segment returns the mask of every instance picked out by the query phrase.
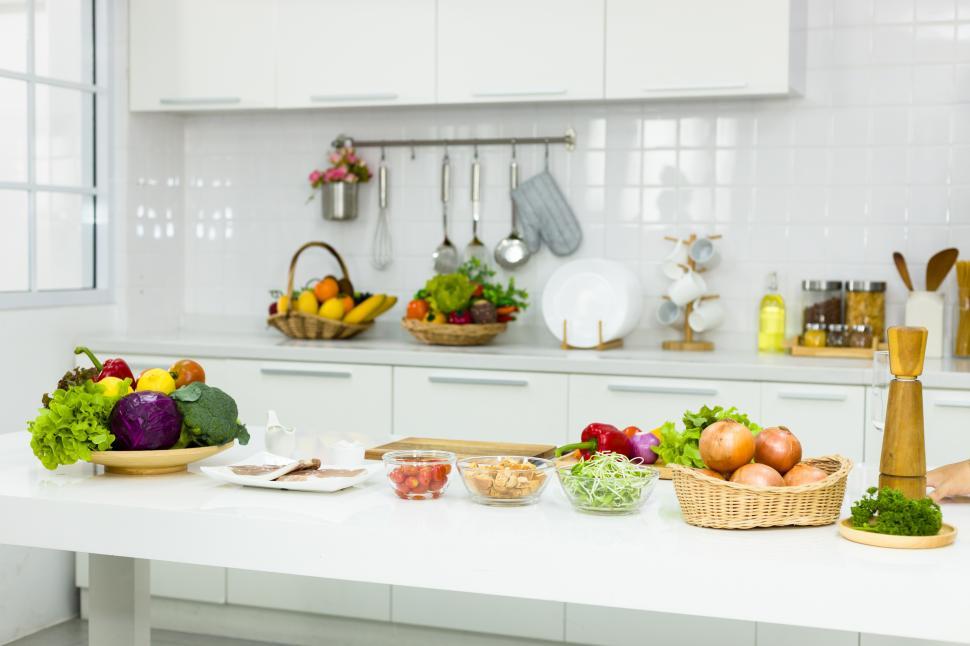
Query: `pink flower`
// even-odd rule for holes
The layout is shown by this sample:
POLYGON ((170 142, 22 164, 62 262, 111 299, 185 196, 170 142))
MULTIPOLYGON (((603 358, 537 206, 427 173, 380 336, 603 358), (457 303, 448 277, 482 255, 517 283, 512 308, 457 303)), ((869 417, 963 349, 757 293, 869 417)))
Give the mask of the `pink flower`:
POLYGON ((347 183, 355 183, 359 181, 357 176, 351 173, 352 174, 347 174, 343 181, 347 183))
POLYGON ((318 170, 313 170, 309 175, 309 180, 311 184, 315 185, 320 182, 324 175, 318 170))
POLYGON ((329 161, 333 164, 339 164, 341 161, 341 156, 339 152, 332 152, 329 157, 329 161))
POLYGON ((328 169, 324 176, 324 181, 331 182, 336 182, 343 181, 348 172, 346 168, 341 166, 328 169))
POLYGON ((349 152, 346 157, 346 161, 350 164, 356 164, 359 160, 359 159, 353 152, 349 152))

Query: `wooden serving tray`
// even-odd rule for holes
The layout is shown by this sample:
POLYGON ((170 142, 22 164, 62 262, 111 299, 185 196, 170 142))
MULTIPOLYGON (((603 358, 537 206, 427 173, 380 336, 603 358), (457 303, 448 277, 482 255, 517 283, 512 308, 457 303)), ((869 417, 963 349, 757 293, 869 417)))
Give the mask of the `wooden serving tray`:
POLYGON ((801 356, 835 358, 841 358, 872 359, 876 350, 880 347, 878 343, 874 343, 872 347, 866 348, 832 347, 811 347, 800 345, 801 337, 796 337, 791 340, 789 349, 792 356, 801 356))
POLYGON ((841 536, 851 541, 872 546, 902 549, 923 549, 943 547, 954 543, 958 531, 951 525, 943 523, 940 532, 932 536, 901 536, 881 534, 859 530, 852 527, 850 518, 845 518, 839 524, 839 532, 841 536))
POLYGON ((380 460, 386 452, 400 450, 437 450, 455 452, 459 458, 475 456, 503 455, 535 457, 551 459, 554 455, 556 447, 549 445, 442 439, 408 437, 397 441, 371 448, 365 451, 365 459, 372 460, 380 460))

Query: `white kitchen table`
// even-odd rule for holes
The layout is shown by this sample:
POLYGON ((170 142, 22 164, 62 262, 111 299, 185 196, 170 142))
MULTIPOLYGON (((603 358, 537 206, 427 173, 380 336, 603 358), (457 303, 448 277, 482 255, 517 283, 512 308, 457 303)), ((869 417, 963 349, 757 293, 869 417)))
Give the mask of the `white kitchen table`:
MULTIPOLYGON (((734 531, 697 528, 683 523, 671 483, 661 481, 641 514, 613 517, 580 514, 571 508, 556 483, 551 483, 538 505, 521 508, 491 508, 471 503, 461 483, 454 481, 441 500, 401 501, 382 477, 333 495, 245 488, 217 483, 196 472, 150 477, 109 476, 87 463, 47 472, 31 454, 26 432, 0 435, 0 543, 91 553, 90 598, 91 643, 101 646, 148 646, 148 559, 627 609, 663 612, 969 643, 970 504, 945 504, 943 517, 962 532, 954 545, 942 549, 913 551, 878 549, 841 540, 834 527, 734 531)), ((257 433, 250 447, 237 447, 206 462, 226 464, 262 448, 257 433)), ((865 483, 864 469, 857 467, 850 480, 847 502, 859 496, 865 483)))

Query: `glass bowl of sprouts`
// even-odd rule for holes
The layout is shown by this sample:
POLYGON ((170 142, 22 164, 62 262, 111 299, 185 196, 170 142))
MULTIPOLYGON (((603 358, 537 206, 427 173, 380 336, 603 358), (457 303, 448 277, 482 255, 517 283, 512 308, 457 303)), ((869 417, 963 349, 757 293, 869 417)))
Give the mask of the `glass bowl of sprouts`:
POLYGON ((572 465, 557 468, 557 474, 562 488, 573 507, 580 511, 603 514, 625 514, 637 512, 649 497, 659 476, 658 469, 638 463, 638 459, 632 460, 619 453, 597 453, 572 465))

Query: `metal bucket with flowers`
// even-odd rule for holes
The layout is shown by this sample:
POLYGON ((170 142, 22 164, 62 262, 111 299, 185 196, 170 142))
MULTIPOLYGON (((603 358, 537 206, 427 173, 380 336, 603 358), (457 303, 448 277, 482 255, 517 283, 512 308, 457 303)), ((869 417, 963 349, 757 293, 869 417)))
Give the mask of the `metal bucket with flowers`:
POLYGON ((358 184, 370 181, 371 173, 365 161, 357 155, 352 147, 343 147, 330 153, 329 160, 332 166, 324 171, 314 170, 309 174, 309 180, 313 189, 322 187, 323 199, 323 216, 325 220, 339 221, 354 220, 358 214, 358 184))

